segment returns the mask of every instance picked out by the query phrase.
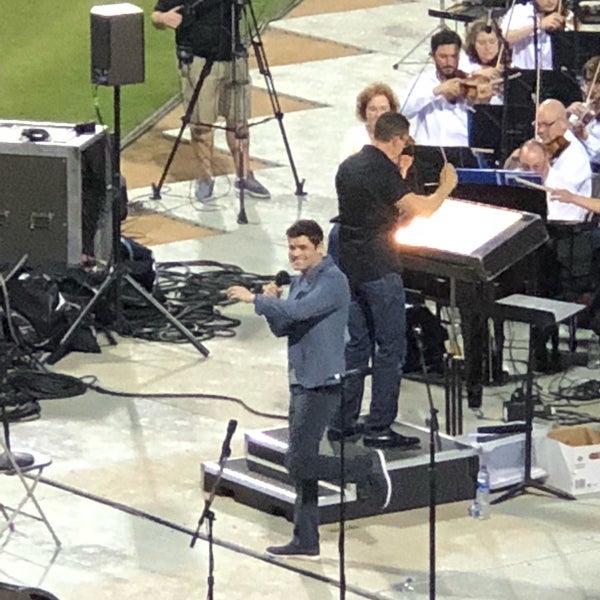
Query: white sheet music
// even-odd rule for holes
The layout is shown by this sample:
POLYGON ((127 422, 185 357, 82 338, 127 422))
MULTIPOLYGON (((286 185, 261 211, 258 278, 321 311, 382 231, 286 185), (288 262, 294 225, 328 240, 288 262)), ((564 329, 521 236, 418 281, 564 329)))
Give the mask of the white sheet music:
POLYGON ((471 254, 495 236, 501 233, 524 217, 520 212, 451 199, 446 199, 438 210, 428 218, 418 217, 412 220, 407 226, 399 228, 394 237, 399 244, 417 247, 425 247, 467 256, 471 254))

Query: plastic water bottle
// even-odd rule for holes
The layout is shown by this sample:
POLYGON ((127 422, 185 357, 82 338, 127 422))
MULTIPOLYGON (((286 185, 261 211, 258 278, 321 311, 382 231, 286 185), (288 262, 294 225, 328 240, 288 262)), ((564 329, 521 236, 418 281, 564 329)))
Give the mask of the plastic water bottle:
POLYGON ((485 464, 481 463, 477 476, 477 486, 475 499, 469 509, 469 514, 474 518, 478 518, 482 519, 489 518, 490 508, 490 479, 489 472, 485 464))

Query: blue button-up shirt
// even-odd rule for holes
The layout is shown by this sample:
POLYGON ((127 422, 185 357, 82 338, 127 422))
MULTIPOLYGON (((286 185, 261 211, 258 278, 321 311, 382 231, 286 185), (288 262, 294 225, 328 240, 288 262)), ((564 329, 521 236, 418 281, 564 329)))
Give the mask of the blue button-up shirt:
POLYGON ((290 385, 298 384, 306 388, 313 388, 340 383, 345 369, 344 351, 345 343, 345 336, 350 300, 349 286, 345 276, 338 268, 329 256, 325 256, 320 263, 301 275, 292 277, 289 293, 285 299, 257 294, 254 303, 256 313, 265 317, 273 333, 279 337, 288 336, 288 361, 290 385))

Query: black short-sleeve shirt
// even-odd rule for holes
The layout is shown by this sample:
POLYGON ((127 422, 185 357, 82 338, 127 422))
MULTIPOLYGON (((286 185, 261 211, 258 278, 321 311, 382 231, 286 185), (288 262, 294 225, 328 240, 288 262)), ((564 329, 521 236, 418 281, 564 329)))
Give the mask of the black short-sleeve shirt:
POLYGON ((155 6, 156 11, 165 12, 177 6, 183 5, 181 12, 183 19, 181 24, 175 31, 176 45, 190 48, 194 55, 205 58, 212 58, 218 61, 232 61, 232 32, 231 11, 236 4, 230 0, 203 0, 199 2, 192 8, 186 8, 194 5, 193 0, 158 0, 155 6))
POLYGON ((399 213, 394 203, 407 193, 408 189, 396 165, 380 150, 372 145, 366 145, 358 153, 347 158, 339 167, 336 177, 336 187, 339 205, 340 231, 340 264, 351 283, 375 280, 380 278, 386 274, 400 271, 400 257, 392 239, 399 213))

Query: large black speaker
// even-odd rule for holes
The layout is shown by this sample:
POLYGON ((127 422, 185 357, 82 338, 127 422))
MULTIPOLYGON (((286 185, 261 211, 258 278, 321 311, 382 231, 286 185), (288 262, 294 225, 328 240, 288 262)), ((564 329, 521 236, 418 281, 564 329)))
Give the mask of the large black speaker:
POLYGON ((125 3, 94 6, 90 11, 91 41, 91 79, 93 84, 112 86, 139 83, 144 81, 145 72, 144 49, 144 26, 142 9, 132 4, 125 3))

